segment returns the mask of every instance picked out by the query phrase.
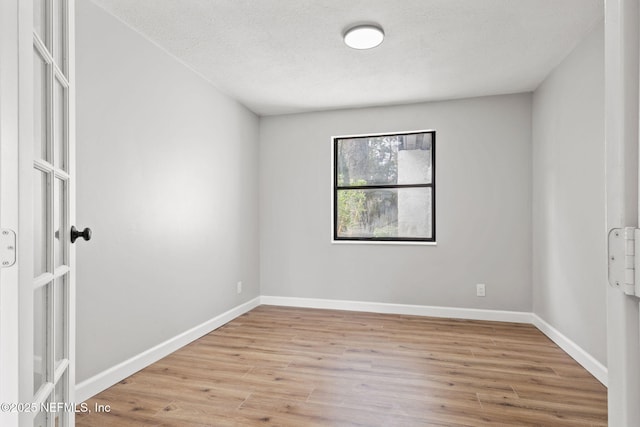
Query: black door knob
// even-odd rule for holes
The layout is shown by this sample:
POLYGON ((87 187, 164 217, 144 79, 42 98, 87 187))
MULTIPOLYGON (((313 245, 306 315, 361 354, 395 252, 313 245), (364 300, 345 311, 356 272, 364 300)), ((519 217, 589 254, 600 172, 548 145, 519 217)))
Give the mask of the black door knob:
POLYGON ((81 231, 77 230, 75 226, 71 226, 71 243, 75 242, 77 238, 82 237, 85 241, 89 241, 91 238, 92 233, 90 228, 88 228, 88 227, 81 231))

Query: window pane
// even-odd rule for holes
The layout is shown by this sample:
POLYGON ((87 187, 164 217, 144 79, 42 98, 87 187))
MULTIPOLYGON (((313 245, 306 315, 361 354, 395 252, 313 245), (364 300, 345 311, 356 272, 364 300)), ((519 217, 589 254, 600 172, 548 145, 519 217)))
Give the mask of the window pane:
POLYGON ((66 170, 66 147, 67 143, 66 132, 67 113, 66 106, 66 89, 56 77, 55 81, 54 96, 54 163, 56 167, 66 170))
POLYGON ((47 414, 48 413, 40 411, 36 416, 34 420, 34 427, 47 427, 47 414))
POLYGON ((47 375, 46 368, 47 364, 46 355, 47 323, 47 310, 48 296, 47 291, 51 283, 38 288, 34 291, 34 382, 34 395, 38 390, 47 380, 46 375, 47 375))
POLYGON ((48 185, 47 174, 39 170, 34 169, 33 192, 34 199, 33 207, 34 229, 34 277, 41 275, 47 271, 47 202, 48 185))
POLYGON ((66 275, 55 280, 54 291, 54 340, 55 346, 54 350, 55 354, 55 367, 62 359, 66 358, 66 345, 65 347, 66 338, 65 315, 67 307, 66 300, 67 296, 66 283, 66 275))
POLYGON ((367 185, 422 184, 431 183, 431 163, 432 133, 418 133, 414 134, 340 139, 337 145, 337 159, 338 185, 367 185))
POLYGON ((423 134, 419 135, 407 135, 404 145, 398 152, 398 156, 397 160, 398 164, 398 184, 420 184, 432 182, 432 153, 431 134, 423 134), (418 136, 423 136, 422 142, 419 145, 414 143, 418 136))
MULTIPOLYGON (((56 384, 54 393, 53 402, 58 403, 63 403, 67 402, 66 390, 67 374, 66 371, 56 384)), ((61 427, 66 426, 66 412, 63 410, 55 412, 54 425, 56 427, 61 427)))
POLYGON ((47 144, 48 140, 47 114, 47 66, 45 61, 35 49, 34 52, 34 141, 34 157, 37 159, 43 159, 48 160, 48 155, 47 144))
POLYGON ((64 251, 65 247, 66 227, 64 223, 65 217, 65 193, 66 189, 64 180, 56 178, 54 188, 54 249, 55 267, 57 267, 65 264, 65 255, 64 251))
POLYGON ((398 190, 398 237, 409 237, 432 238, 432 188, 411 188, 398 190))
POLYGON ((66 76, 66 58, 65 39, 64 37, 65 33, 65 20, 66 0, 53 0, 53 24, 54 39, 53 54, 55 62, 66 76))
POLYGON ((337 211, 337 238, 404 238, 427 239, 432 238, 431 205, 431 188, 426 187, 418 188, 338 190, 337 211))

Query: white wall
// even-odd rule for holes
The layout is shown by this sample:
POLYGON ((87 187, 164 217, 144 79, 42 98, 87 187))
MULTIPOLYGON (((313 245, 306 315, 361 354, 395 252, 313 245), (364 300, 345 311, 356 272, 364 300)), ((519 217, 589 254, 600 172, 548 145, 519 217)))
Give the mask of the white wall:
POLYGON ((92 242, 77 242, 77 378, 80 382, 157 344, 259 295, 258 258, 258 198, 257 191, 258 147, 258 117, 236 102, 222 95, 209 84, 163 51, 87 0, 77 2, 77 163, 78 167, 77 216, 79 227, 90 226, 94 233, 92 242), (236 295, 237 280, 244 281, 244 294, 236 295))
POLYGON ((536 91, 533 98, 533 304, 534 312, 601 362, 606 365, 606 289, 605 180, 604 107, 604 46, 603 25, 600 25, 567 57, 536 91))
POLYGON ((263 295, 336 299, 440 306, 531 311, 531 94, 520 94, 444 102, 280 116, 262 118, 260 125, 260 244, 261 248, 260 269, 261 291, 263 295), (437 217, 437 246, 410 246, 331 244, 331 155, 331 136, 422 129, 436 129, 437 217), (487 296, 483 299, 475 296, 475 283, 487 284, 487 296))

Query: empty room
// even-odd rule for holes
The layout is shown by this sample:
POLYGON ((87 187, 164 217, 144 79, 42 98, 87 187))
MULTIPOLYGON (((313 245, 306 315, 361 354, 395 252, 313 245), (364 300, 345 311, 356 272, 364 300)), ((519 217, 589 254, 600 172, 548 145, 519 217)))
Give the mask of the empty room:
POLYGON ((640 296, 638 206, 640 0, 12 0, 1 1, 0 12, 0 426, 538 426, 596 426, 633 427, 640 426, 640 296))

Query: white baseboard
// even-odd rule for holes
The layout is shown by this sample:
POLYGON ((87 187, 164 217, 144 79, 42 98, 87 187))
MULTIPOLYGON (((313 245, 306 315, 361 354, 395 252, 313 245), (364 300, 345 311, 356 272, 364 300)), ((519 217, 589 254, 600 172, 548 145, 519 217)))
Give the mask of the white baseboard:
POLYGON ((245 313, 260 305, 260 297, 251 300, 225 312, 201 324, 178 335, 108 369, 76 385, 76 402, 82 402, 104 390, 184 346, 214 330, 245 313))
POLYGON ((608 380, 608 369, 601 363, 573 341, 560 332, 536 314, 531 312, 532 320, 532 324, 535 326, 588 371, 605 386, 607 386, 608 380))
POLYGON ((607 387, 608 375, 607 368, 574 342, 534 313, 524 312, 442 307, 352 301, 288 297, 260 296, 261 304, 282 306, 369 312, 437 317, 478 320, 525 323, 534 325, 603 384, 607 387))
POLYGON ((534 313, 525 312, 459 308, 383 303, 308 298, 259 296, 149 349, 78 384, 76 388, 76 402, 82 402, 184 346, 262 304, 295 307, 368 312, 477 320, 523 323, 534 325, 588 371, 606 387, 608 379, 608 369, 574 342, 534 313))
POLYGON ((531 313, 525 312, 507 311, 430 306, 351 301, 307 298, 260 296, 261 304, 268 305, 340 310, 409 315, 477 320, 498 321, 520 323, 531 323, 531 313))

